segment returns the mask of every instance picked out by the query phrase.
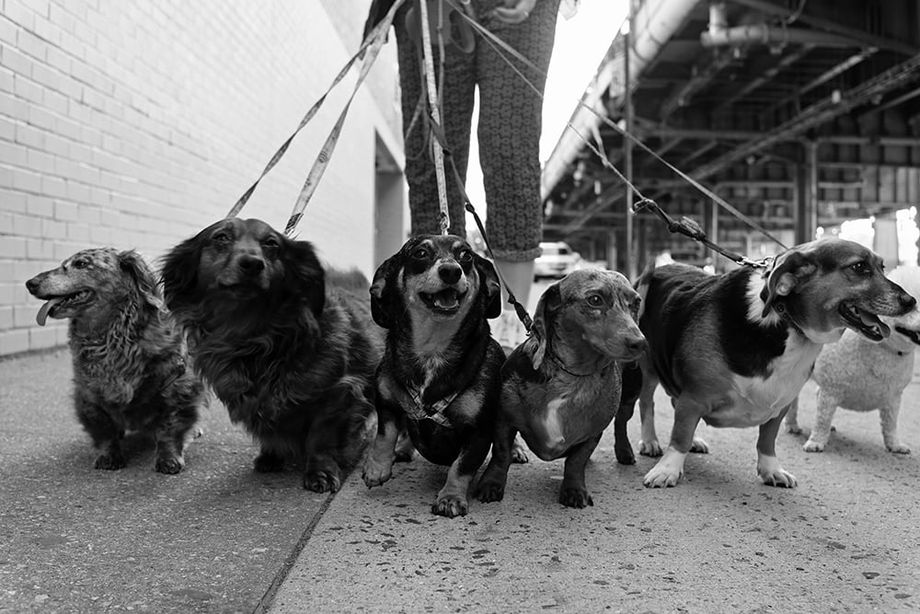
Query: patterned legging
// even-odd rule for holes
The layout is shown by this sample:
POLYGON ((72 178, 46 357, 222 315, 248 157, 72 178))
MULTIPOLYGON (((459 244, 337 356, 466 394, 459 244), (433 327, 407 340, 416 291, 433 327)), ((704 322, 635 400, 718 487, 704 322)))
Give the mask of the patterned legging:
MULTIPOLYGON (((478 132, 480 158, 487 204, 486 231, 495 257, 509 261, 526 261, 537 257, 542 233, 539 146, 542 124, 542 100, 488 42, 476 34, 475 50, 468 54, 448 44, 445 52, 443 90, 439 92, 442 105, 442 121, 446 142, 462 180, 466 180, 475 87, 479 87, 480 102, 478 132)), ((395 22, 402 93, 402 109, 412 234, 433 234, 439 232, 439 198, 434 164, 429 153, 429 139, 424 117, 409 129, 422 92, 421 52, 406 27, 405 14, 416 2, 406 2, 395 22)), ((532 13, 524 22, 514 25, 483 19, 483 25, 538 67, 542 75, 512 58, 517 67, 542 93, 545 85, 545 74, 551 58, 559 0, 537 0, 532 13)), ((451 233, 465 236, 465 215, 462 198, 447 159, 445 161, 451 233)), ((471 0, 476 14, 483 17, 498 4, 499 0, 471 0)), ((432 32, 436 71, 439 67, 438 46, 432 32)))

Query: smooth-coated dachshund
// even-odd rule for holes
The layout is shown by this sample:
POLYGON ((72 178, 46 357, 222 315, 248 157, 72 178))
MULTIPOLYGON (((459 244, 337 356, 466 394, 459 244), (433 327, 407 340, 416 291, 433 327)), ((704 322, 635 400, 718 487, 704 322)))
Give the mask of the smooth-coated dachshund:
MULTIPOLYGON (((570 273, 546 289, 538 302, 531 336, 511 353, 502 370, 502 402, 494 439, 492 458, 477 487, 477 494, 482 501, 497 501, 503 498, 515 435, 519 431, 530 449, 540 458, 547 461, 565 457, 564 475, 558 500, 565 506, 581 508, 594 504, 585 484, 585 468, 603 433, 618 412, 622 388, 621 375, 624 364, 634 361, 645 351, 646 342, 636 323, 640 297, 621 273, 600 269, 582 269, 570 273)), ((625 428, 624 424, 614 424, 617 430, 625 428)))
POLYGON ((639 447, 642 454, 662 457, 643 479, 647 487, 675 486, 683 474, 685 458, 689 451, 708 452, 708 446, 694 435, 700 419, 715 427, 759 427, 756 472, 765 484, 794 488, 797 479, 782 467, 775 453, 775 439, 787 409, 804 385, 824 344, 836 342, 848 328, 871 340, 880 341, 891 332, 878 316, 901 316, 913 308, 917 301, 884 275, 881 257, 857 243, 833 237, 798 245, 777 256, 766 270, 747 265, 721 275, 711 275, 689 265, 670 264, 644 272, 636 285, 643 298, 639 324, 649 343, 649 352, 640 359, 643 383, 639 401, 642 436, 639 447), (675 411, 670 443, 663 455, 654 428, 653 393, 659 381, 672 400, 675 411))
POLYGON ((467 514, 470 483, 489 452, 500 396, 500 369, 505 356, 500 345, 491 337, 488 320, 501 314, 499 281, 492 263, 474 252, 467 241, 455 235, 421 235, 409 239, 396 254, 386 260, 376 271, 371 289, 373 318, 387 332, 385 353, 378 372, 377 388, 378 434, 364 465, 363 478, 368 487, 379 486, 391 478, 398 436, 406 428, 414 446, 429 462, 449 466, 446 480, 432 507, 433 513, 449 517, 467 514))

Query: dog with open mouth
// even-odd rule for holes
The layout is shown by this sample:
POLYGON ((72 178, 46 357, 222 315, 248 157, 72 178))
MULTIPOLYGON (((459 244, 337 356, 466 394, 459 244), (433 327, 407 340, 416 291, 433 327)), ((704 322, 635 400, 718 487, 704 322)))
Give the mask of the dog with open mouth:
POLYGON ((378 371, 377 386, 378 432, 364 465, 363 478, 368 487, 378 486, 391 479, 399 433, 405 428, 415 448, 430 462, 449 466, 445 483, 432 507, 433 513, 451 518, 468 512, 468 493, 471 481, 488 454, 492 441, 493 426, 500 400, 500 369, 505 357, 501 346, 490 335, 488 319, 497 317, 501 310, 499 281, 492 263, 475 253, 467 241, 456 235, 421 235, 409 239, 398 252, 378 267, 370 290, 373 319, 387 331, 386 349, 378 371))
POLYGON ((683 474, 685 457, 689 451, 706 452, 709 446, 694 436, 700 419, 715 427, 759 427, 757 473, 765 484, 794 488, 797 479, 782 467, 775 453, 775 440, 784 415, 806 381, 823 346, 838 341, 847 328, 877 343, 890 335, 890 328, 878 316, 900 316, 914 309, 916 300, 884 275, 881 257, 857 243, 832 237, 795 246, 776 257, 765 271, 747 265, 721 275, 711 275, 691 265, 671 264, 645 271, 636 284, 643 301, 639 324, 649 343, 649 351, 640 358, 642 385, 639 401, 642 437, 639 453, 662 458, 643 478, 647 487, 675 486, 683 474), (653 392, 659 381, 672 399, 675 414, 669 447, 662 453, 654 427, 653 392))
POLYGON ((203 384, 193 372, 181 331, 165 307, 156 276, 138 253, 107 248, 81 250, 63 261, 59 267, 41 273, 26 282, 27 289, 35 297, 45 301, 37 316, 38 324, 44 326, 48 318, 69 319, 69 344, 73 362, 74 400, 77 417, 100 453, 95 462, 96 469, 116 470, 127 466, 121 444, 126 431, 136 431, 152 435, 157 444, 155 470, 167 474, 178 474, 185 466, 183 452, 193 432, 204 397, 203 384))
MULTIPOLYGON (((818 357, 811 377, 818 385, 815 422, 803 447, 806 452, 823 452, 828 442, 836 408, 862 412, 878 410, 884 444, 889 453, 910 454, 910 447, 898 436, 898 419, 903 391, 913 379, 915 352, 920 344, 920 305, 903 315, 895 317, 882 316, 881 321, 892 331, 887 338, 879 342, 847 329, 839 341, 824 348, 818 357)), ((888 278, 900 285, 914 297, 920 297, 920 268, 902 266, 892 271, 888 278)), ((802 432, 797 420, 799 403, 794 402, 785 418, 787 429, 794 434, 802 432)))

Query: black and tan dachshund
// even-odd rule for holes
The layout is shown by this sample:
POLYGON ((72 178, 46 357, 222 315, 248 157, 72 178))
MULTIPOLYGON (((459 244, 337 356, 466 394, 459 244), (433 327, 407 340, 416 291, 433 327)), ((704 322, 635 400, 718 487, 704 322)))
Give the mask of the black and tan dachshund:
POLYGON ((501 310, 499 281, 492 263, 475 253, 467 241, 455 235, 426 235, 414 237, 377 269, 371 289, 373 319, 387 331, 386 350, 377 375, 378 433, 364 466, 363 477, 367 487, 379 486, 391 478, 399 433, 406 428, 415 448, 430 462, 449 466, 447 478, 431 509, 435 514, 451 517, 467 514, 469 484, 489 452, 500 395, 500 369, 505 357, 502 348, 491 336, 487 319, 497 317, 501 310))

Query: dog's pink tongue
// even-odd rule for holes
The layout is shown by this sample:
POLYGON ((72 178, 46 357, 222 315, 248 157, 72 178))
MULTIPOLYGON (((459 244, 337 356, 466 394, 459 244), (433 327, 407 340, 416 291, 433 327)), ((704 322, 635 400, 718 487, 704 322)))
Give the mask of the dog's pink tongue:
POLYGON ((44 303, 40 309, 36 317, 36 320, 39 325, 43 326, 45 325, 48 314, 52 308, 63 300, 62 298, 53 298, 44 303))

